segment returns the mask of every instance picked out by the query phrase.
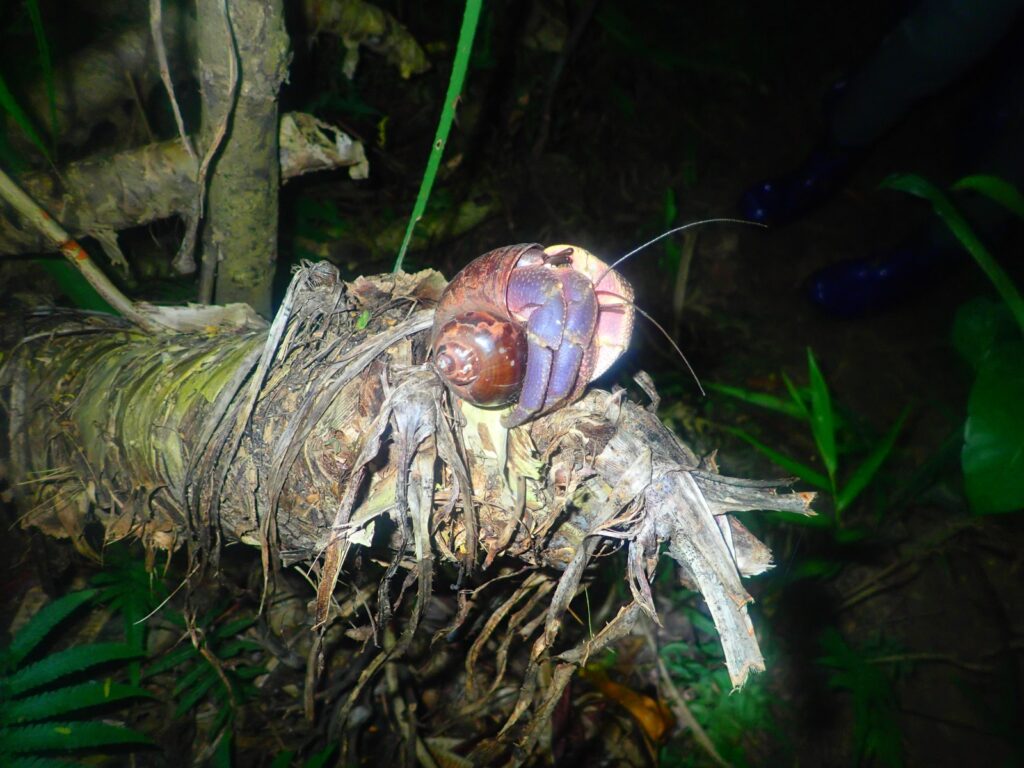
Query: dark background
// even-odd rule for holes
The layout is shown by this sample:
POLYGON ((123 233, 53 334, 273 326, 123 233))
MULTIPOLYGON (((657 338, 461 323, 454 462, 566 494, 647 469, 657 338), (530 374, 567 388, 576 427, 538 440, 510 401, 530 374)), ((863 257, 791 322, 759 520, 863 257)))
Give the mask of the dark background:
MULTIPOLYGON (((679 243, 654 245, 622 266, 641 306, 674 335, 702 380, 786 396, 781 373, 806 386, 808 347, 814 351, 857 446, 884 433, 906 408, 910 412, 894 453, 838 528, 807 528, 750 515, 747 522, 772 546, 778 567, 748 585, 757 600, 752 612, 768 658, 758 700, 722 749, 739 765, 1022 765, 1020 514, 973 517, 963 495, 957 440, 972 376, 949 342, 958 306, 993 289, 967 257, 935 277, 923 275, 890 308, 843 320, 822 314, 805 298, 804 283, 817 269, 846 259, 884 252, 918 236, 935 222, 927 203, 877 186, 891 172, 918 172, 943 188, 974 168, 988 115, 1020 98, 997 87, 1021 37, 1018 23, 1001 46, 948 87, 921 102, 863 154, 852 175, 820 206, 785 226, 763 230, 733 223, 698 227, 683 312, 672 313, 679 243), (838 647, 850 651, 843 664, 834 664, 838 647)), ((451 276, 473 257, 500 245, 525 241, 578 243, 609 261, 672 226, 705 218, 735 216, 740 195, 753 184, 796 168, 827 133, 822 101, 832 84, 855 71, 912 5, 883 2, 690 3, 648 0, 602 0, 565 55, 567 41, 588 2, 487 2, 460 106, 430 210, 439 217, 472 198, 494 206, 482 225, 409 254, 406 270, 432 266, 451 276)), ((289 8, 295 58, 281 106, 311 110, 364 140, 372 176, 357 183, 341 174, 302 179, 283 190, 281 261, 309 256, 313 240, 350 276, 390 270, 395 254, 374 249, 358 236, 406 221, 435 130, 461 20, 462 3, 383 2, 428 50, 433 70, 406 82, 380 58, 364 50, 352 83, 341 74, 342 47, 336 39, 310 43, 294 8, 289 8)), ((678 357, 654 328, 641 320, 632 350, 603 383, 628 385, 637 370, 650 372, 663 396, 662 415, 700 453, 717 449, 720 466, 729 474, 767 478, 786 474, 729 432, 738 426, 778 450, 820 468, 808 425, 715 394, 702 398, 678 357)), ((48 9, 48 31, 59 56, 99 35, 87 5, 48 9)), ((1019 224, 989 245, 1022 285, 1019 224)), ((28 39, 11 5, 7 65, 28 39)), ((661 754, 664 765, 700 762, 687 748, 669 745, 661 754)), ((167 282, 142 287, 142 293, 167 290, 167 282)), ((824 497, 817 507, 829 516, 832 503, 824 497)))

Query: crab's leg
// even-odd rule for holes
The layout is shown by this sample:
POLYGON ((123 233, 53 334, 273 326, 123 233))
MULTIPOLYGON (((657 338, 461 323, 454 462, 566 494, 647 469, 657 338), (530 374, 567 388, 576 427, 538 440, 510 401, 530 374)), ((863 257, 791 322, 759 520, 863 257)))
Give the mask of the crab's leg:
POLYGON ((527 359, 522 388, 515 408, 505 419, 506 426, 510 428, 521 424, 539 412, 544 405, 555 353, 561 343, 565 311, 565 302, 562 294, 561 281, 555 270, 544 266, 533 266, 515 269, 509 277, 506 298, 510 312, 520 320, 526 322, 527 338, 527 359))
POLYGON ((516 269, 510 277, 507 294, 508 307, 513 314, 526 321, 528 349, 526 369, 518 403, 506 420, 506 426, 513 427, 565 400, 574 391, 585 350, 591 339, 597 319, 598 305, 589 278, 570 268, 563 269, 538 266, 516 269))
POLYGON ((563 300, 565 304, 565 318, 560 346, 556 347, 544 403, 544 410, 549 410, 569 397, 576 388, 585 352, 592 339, 598 318, 598 303, 590 278, 572 268, 557 271, 561 278, 563 300))

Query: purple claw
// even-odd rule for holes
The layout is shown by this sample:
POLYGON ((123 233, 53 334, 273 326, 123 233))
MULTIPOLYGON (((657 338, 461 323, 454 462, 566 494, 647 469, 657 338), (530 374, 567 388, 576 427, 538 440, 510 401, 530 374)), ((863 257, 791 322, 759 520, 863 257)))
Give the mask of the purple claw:
POLYGON ((556 350, 544 405, 545 410, 549 410, 570 396, 577 385, 585 349, 590 342, 598 316, 597 300, 588 277, 572 269, 560 271, 565 320, 560 345, 556 350))
POLYGON ((518 316, 526 320, 528 348, 526 369, 518 404, 505 420, 509 428, 519 425, 543 410, 549 410, 568 398, 576 388, 585 349, 590 342, 598 317, 598 304, 589 278, 571 268, 561 269, 548 266, 531 266, 515 270, 510 278, 507 294, 509 307, 518 316))

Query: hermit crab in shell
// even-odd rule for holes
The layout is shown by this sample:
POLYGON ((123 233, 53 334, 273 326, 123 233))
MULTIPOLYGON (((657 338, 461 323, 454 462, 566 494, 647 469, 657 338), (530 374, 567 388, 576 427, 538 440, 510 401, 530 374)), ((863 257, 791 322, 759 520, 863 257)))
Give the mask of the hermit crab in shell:
POLYGON ((446 287, 436 309, 431 342, 435 368, 458 396, 476 405, 494 407, 515 404, 503 421, 509 429, 579 398, 590 381, 604 373, 628 346, 635 316, 632 287, 617 273, 582 247, 566 245, 521 244, 494 249, 468 264, 446 287))

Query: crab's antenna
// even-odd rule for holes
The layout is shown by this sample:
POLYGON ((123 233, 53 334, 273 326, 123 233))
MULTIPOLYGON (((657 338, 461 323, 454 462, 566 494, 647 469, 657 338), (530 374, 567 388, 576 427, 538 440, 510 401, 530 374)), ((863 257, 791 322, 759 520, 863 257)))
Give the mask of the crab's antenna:
POLYGON ((669 230, 640 245, 616 260, 602 272, 599 279, 593 282, 595 286, 599 285, 606 275, 627 259, 639 252, 663 239, 672 235, 696 226, 713 223, 732 223, 767 228, 767 225, 757 222, 734 218, 711 218, 688 223, 669 230))
POLYGON ((702 397, 706 397, 707 395, 694 369, 687 358, 671 335, 649 314, 638 306, 634 305, 634 309, 641 314, 659 330, 668 341, 683 361, 698 387, 702 397))
MULTIPOLYGON (((683 351, 662 324, 659 323, 645 311, 637 305, 636 301, 631 301, 625 297, 609 291, 600 291, 603 296, 610 296, 623 302, 620 306, 630 306, 649 320, 651 325, 659 331, 666 338, 682 359, 687 371, 689 371, 699 390, 701 397, 707 397, 708 394, 700 383, 697 375, 683 351)), ((612 304, 609 308, 613 308, 616 304, 612 304)))

